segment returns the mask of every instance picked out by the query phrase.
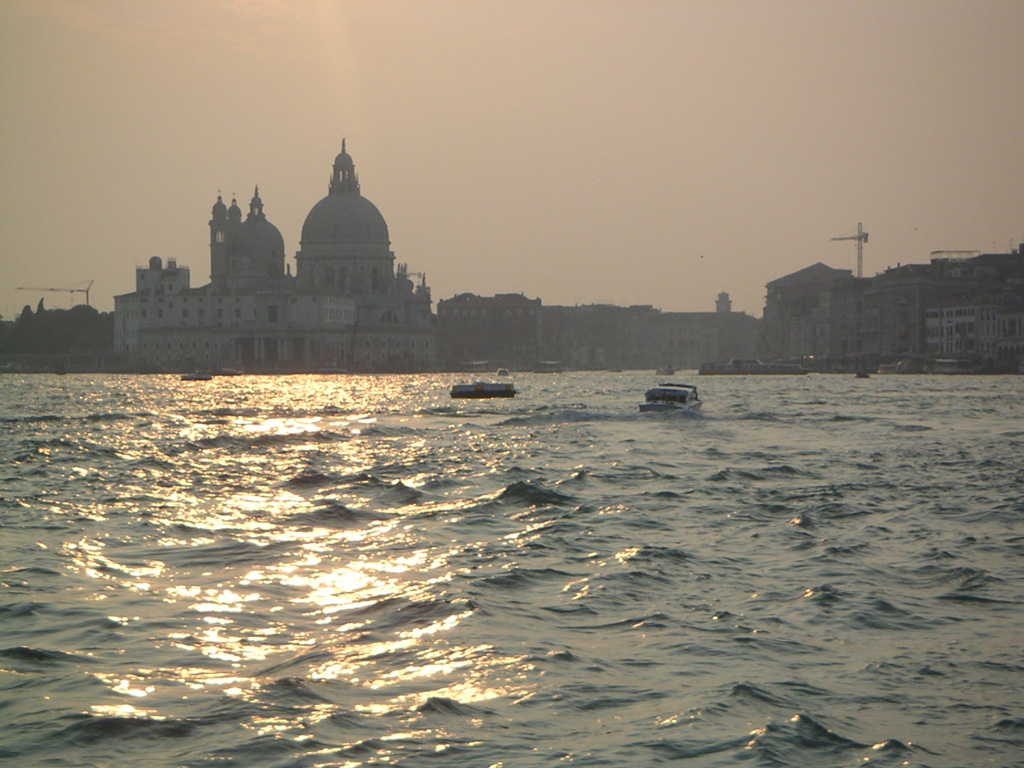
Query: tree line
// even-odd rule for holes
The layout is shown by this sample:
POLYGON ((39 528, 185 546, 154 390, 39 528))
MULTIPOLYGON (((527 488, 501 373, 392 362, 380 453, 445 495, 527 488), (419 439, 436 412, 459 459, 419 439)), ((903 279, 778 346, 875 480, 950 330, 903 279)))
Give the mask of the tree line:
POLYGON ((83 304, 75 306, 68 310, 47 310, 41 299, 35 311, 27 304, 14 322, 0 324, 0 354, 69 354, 81 352, 100 352, 113 350, 114 341, 114 313, 100 313, 94 308, 83 304))

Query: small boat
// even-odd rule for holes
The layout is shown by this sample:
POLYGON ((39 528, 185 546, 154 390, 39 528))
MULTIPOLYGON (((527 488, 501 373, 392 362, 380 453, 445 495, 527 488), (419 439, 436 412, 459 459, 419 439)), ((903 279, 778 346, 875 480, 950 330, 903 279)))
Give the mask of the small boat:
POLYGON ((197 371, 189 373, 182 374, 180 378, 183 381, 208 381, 213 378, 212 373, 197 371))
POLYGON ((516 391, 512 383, 479 382, 464 384, 454 384, 449 392, 452 398, 482 398, 515 397, 516 391))
POLYGON ((661 376, 671 376, 676 373, 676 369, 673 366, 669 365, 658 369, 657 368, 656 375, 661 376))
POLYGON ((509 369, 504 367, 499 367, 496 372, 496 376, 503 377, 508 377, 511 375, 509 369))
POLYGON ((639 405, 640 413, 660 411, 685 411, 694 412, 700 409, 702 402, 699 397, 696 386, 688 384, 664 383, 648 389, 645 394, 645 402, 639 405))
POLYGON ((536 363, 534 370, 537 373, 561 373, 565 371, 560 361, 548 360, 541 360, 536 363))

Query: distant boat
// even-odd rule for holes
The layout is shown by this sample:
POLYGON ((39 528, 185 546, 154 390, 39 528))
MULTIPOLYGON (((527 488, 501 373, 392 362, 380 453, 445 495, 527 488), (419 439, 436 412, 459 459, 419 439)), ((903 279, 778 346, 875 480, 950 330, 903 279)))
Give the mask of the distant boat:
POLYGON ((656 375, 661 376, 671 376, 675 374, 676 370, 673 366, 669 365, 658 369, 656 372, 656 375))
POLYGON ((699 370, 699 375, 795 375, 808 374, 808 370, 796 364, 784 363, 767 363, 754 359, 744 359, 734 358, 726 362, 703 363, 699 370))
POLYGON ((510 398, 515 396, 516 391, 512 383, 476 382, 472 383, 455 384, 451 387, 450 394, 451 398, 466 398, 470 399, 491 398, 510 398))
POLYGON ((645 401, 638 406, 641 413, 663 411, 698 411, 702 404, 696 386, 688 384, 664 383, 649 389, 645 392, 645 401))
POLYGON ((496 376, 503 377, 507 377, 511 375, 508 368, 501 367, 496 370, 496 376))
POLYGON ((190 373, 182 374, 180 378, 183 381, 208 381, 213 378, 212 374, 207 372, 196 371, 190 373))
POLYGON ((534 372, 539 373, 560 373, 564 371, 563 367, 560 361, 538 361, 535 366, 534 372))
POLYGON ((924 367, 920 361, 914 358, 904 358, 895 363, 887 363, 879 365, 877 373, 882 374, 919 374, 924 372, 924 367))
POLYGON ((979 367, 974 361, 964 358, 955 358, 951 359, 936 359, 931 362, 930 372, 936 374, 974 374, 979 372, 979 367))

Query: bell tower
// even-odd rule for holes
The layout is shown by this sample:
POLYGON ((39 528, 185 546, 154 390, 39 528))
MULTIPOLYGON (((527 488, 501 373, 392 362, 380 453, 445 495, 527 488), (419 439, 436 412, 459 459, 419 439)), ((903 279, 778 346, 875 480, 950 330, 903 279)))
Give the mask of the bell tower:
POLYGON ((227 247, 228 209, 219 193, 218 198, 212 209, 212 216, 210 223, 211 275, 211 282, 216 285, 222 283, 227 277, 229 270, 227 247))

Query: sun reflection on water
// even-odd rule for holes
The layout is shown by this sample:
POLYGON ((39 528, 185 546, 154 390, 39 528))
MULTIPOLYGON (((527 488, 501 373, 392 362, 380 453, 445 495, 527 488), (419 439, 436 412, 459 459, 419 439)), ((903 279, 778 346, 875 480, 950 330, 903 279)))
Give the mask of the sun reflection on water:
MULTIPOLYGON (((416 384, 408 377, 379 377, 346 381, 288 380, 244 382, 243 390, 189 390, 193 402, 157 416, 143 426, 164 451, 149 452, 124 439, 120 448, 134 465, 114 507, 102 511, 135 519, 121 540, 87 535, 64 548, 74 570, 103 583, 107 593, 140 594, 125 617, 111 619, 129 644, 155 645, 173 652, 178 664, 94 675, 118 701, 95 703, 93 713, 160 719, 172 711, 189 711, 196 702, 228 697, 261 708, 241 724, 256 734, 298 741, 313 738, 308 727, 340 715, 340 704, 318 701, 265 712, 270 689, 293 677, 303 685, 345 685, 348 712, 370 715, 399 715, 406 730, 388 733, 384 742, 434 739, 438 753, 448 748, 444 728, 416 728, 438 700, 468 706, 502 698, 520 702, 535 694, 537 673, 527 656, 500 651, 470 628, 478 608, 450 585, 468 572, 467 559, 483 542, 454 546, 450 537, 426 535, 416 518, 453 526, 500 495, 501 489, 476 489, 469 498, 459 498, 457 476, 468 471, 462 458, 438 461, 436 443, 407 434, 420 415, 388 416, 416 384), (290 400, 327 402, 320 412, 288 415, 290 400), (142 639, 134 633, 155 626, 159 634, 142 639), (123 704, 125 699, 153 705, 148 710, 123 704), (158 626, 148 623, 157 613, 164 618, 158 626)), ((552 521, 527 518, 501 540, 519 550, 538 540, 552 521)), ((479 430, 452 424, 438 430, 445 444, 472 443, 481 454, 495 449, 479 439, 479 430)), ((376 745, 370 762, 382 761, 402 748, 376 745)), ((473 472, 498 473, 499 458, 491 457, 473 472)))

